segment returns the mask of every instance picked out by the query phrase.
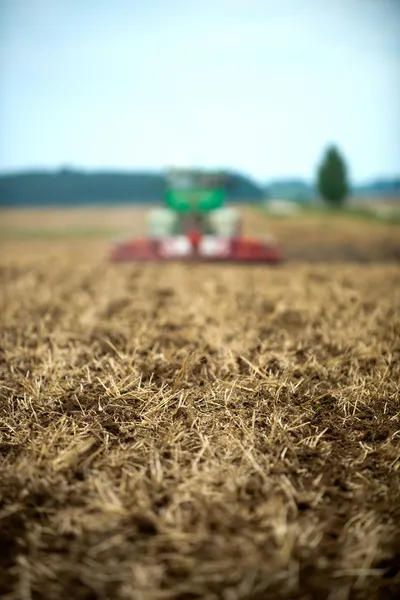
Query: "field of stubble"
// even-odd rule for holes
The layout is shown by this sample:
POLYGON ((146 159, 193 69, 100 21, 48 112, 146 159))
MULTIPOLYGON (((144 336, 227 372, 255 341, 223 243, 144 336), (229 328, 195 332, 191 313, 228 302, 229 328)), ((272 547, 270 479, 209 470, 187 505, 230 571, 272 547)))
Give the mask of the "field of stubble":
MULTIPOLYGON (((290 260, 280 268, 168 265, 108 265, 106 240, 1 241, 0 444, 0 597, 10 600, 151 600, 394 599, 400 597, 400 305, 399 228, 367 223, 322 223, 312 218, 296 223, 277 221, 268 226, 283 242, 290 260)), ((245 213, 248 229, 261 234, 266 225, 257 214, 245 213)), ((108 219, 103 213, 89 214, 91 223, 108 219)), ((61 217, 47 214, 40 222, 59 223, 61 217)), ((7 214, 4 219, 20 223, 24 216, 7 214)), ((115 222, 126 224, 126 212, 113 217, 115 222)))

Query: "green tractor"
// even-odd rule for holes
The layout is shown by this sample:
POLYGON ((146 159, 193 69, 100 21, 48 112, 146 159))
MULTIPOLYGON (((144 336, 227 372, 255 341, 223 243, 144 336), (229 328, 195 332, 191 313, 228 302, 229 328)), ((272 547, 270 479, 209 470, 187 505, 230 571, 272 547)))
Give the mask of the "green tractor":
POLYGON ((172 169, 167 172, 165 179, 166 183, 164 202, 164 206, 150 211, 148 218, 148 237, 126 241, 114 247, 111 258, 115 261, 124 261, 186 260, 277 263, 282 259, 279 247, 272 241, 267 242, 242 237, 240 215, 235 209, 226 206, 226 202, 229 182, 225 173, 204 171, 196 169, 172 169))

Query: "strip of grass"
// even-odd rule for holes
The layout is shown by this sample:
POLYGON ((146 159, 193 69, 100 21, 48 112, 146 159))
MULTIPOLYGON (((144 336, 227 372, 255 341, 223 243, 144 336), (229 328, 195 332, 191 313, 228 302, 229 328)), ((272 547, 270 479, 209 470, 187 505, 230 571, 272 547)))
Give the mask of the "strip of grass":
POLYGON ((393 211, 385 214, 359 206, 346 206, 341 208, 329 207, 305 207, 305 211, 310 214, 319 214, 330 217, 349 218, 361 219, 373 222, 399 224, 400 222, 400 213, 393 211))
POLYGON ((6 229, 0 230, 0 238, 4 240, 17 240, 21 241, 26 240, 42 240, 65 239, 88 238, 108 238, 119 234, 120 232, 116 230, 100 228, 71 228, 67 229, 6 229))
POLYGON ((349 206, 338 208, 310 205, 299 206, 299 211, 292 214, 277 214, 269 211, 267 205, 263 205, 260 210, 270 218, 279 219, 300 219, 305 216, 318 216, 325 219, 344 218, 368 221, 383 224, 400 225, 400 212, 395 211, 382 214, 360 207, 349 206))

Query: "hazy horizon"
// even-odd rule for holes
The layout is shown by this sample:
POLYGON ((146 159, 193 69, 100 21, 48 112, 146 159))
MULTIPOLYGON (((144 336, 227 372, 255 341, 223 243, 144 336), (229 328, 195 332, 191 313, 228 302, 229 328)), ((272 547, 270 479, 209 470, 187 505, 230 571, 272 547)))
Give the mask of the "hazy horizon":
POLYGON ((194 163, 207 167, 223 167, 242 172, 259 181, 286 178, 314 179, 315 169, 327 144, 337 144, 349 162, 351 180, 356 183, 400 175, 400 3, 395 0, 305 0, 301 3, 291 0, 205 0, 189 7, 180 0, 149 0, 147 4, 117 0, 111 4, 93 0, 85 2, 54 0, 0 0, 0 169, 2 173, 33 169, 50 170, 68 167, 83 170, 158 171, 168 165, 194 163))
MULTIPOLYGON (((0 177, 14 176, 32 174, 53 174, 67 171, 81 173, 85 175, 110 174, 111 175, 161 175, 166 169, 166 167, 142 168, 128 167, 122 168, 117 166, 113 167, 106 166, 102 167, 82 167, 78 165, 58 165, 51 167, 36 166, 31 166, 20 168, 12 168, 4 170, 0 170, 0 177)), ((310 176, 297 176, 289 174, 278 176, 271 176, 267 178, 260 178, 245 170, 240 168, 233 168, 228 165, 224 168, 225 172, 231 172, 249 179, 258 185, 264 185, 286 183, 298 183, 305 184, 309 186, 315 186, 317 177, 315 172, 310 176)), ((381 182, 399 181, 400 177, 399 173, 382 175, 378 174, 356 181, 350 181, 350 185, 354 188, 368 186, 381 182)), ((204 168, 212 170, 213 166, 204 168)))

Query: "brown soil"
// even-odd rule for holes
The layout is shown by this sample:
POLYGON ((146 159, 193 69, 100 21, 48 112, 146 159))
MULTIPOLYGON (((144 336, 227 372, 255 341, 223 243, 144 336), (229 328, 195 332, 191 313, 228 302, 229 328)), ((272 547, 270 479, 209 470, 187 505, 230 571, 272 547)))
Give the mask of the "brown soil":
MULTIPOLYGON (((8 242, 0 260, 1 341, 0 356, 0 597, 9 599, 234 600, 302 599, 356 600, 393 599, 400 597, 400 343, 400 270, 398 264, 287 264, 279 268, 255 268, 181 265, 113 266, 104 261, 104 243, 8 242)), ((297 233, 305 249, 312 233, 297 233)), ((372 249, 380 234, 378 227, 369 243, 372 249)), ((335 244, 340 248, 344 231, 335 244)))

